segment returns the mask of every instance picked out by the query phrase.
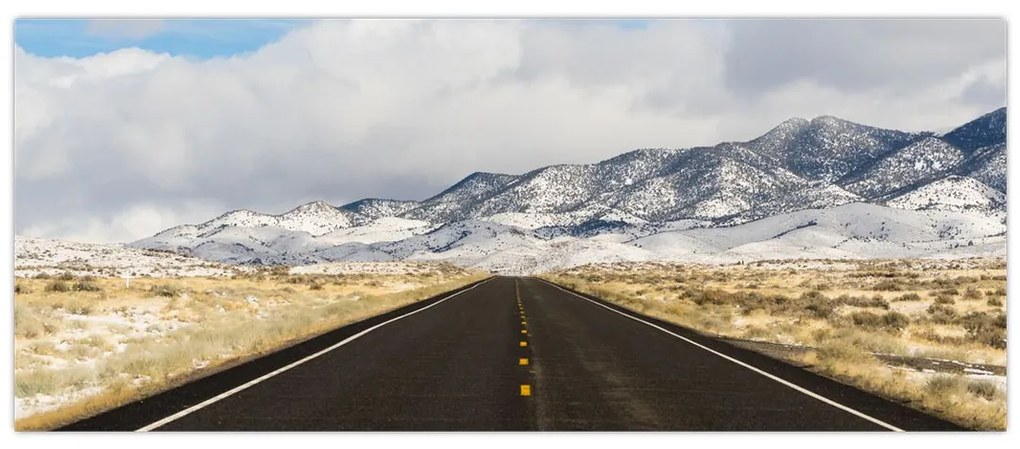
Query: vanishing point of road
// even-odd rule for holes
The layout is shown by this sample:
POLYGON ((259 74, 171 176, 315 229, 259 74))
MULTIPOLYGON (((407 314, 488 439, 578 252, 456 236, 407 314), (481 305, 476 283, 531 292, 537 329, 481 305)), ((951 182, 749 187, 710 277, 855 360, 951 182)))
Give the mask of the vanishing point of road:
POLYGON ((280 351, 70 425, 60 430, 257 431, 295 431, 602 430, 695 431, 699 430, 816 431, 963 430, 951 423, 753 352, 571 291, 535 278, 495 277, 322 335, 280 351))

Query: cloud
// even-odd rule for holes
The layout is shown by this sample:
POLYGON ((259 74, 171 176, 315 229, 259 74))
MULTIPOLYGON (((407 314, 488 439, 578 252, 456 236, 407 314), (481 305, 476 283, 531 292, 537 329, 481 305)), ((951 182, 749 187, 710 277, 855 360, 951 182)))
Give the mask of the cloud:
POLYGON ((214 213, 219 213, 220 209, 208 204, 187 204, 184 213, 168 208, 144 204, 136 204, 107 218, 93 215, 79 216, 65 216, 25 227, 24 234, 35 236, 58 236, 64 239, 86 242, 114 242, 123 241, 125 237, 133 239, 141 238, 185 222, 197 220, 214 213))
POLYGON ((946 77, 956 76, 967 64, 1005 60, 1005 21, 1000 19, 960 20, 902 19, 870 20, 829 19, 825 20, 748 20, 731 22, 732 43, 727 54, 727 85, 742 94, 755 95, 793 82, 808 81, 846 91, 862 91, 876 89, 892 89, 905 93, 925 87, 946 77))
POLYGON ((94 19, 88 21, 85 31, 88 35, 112 39, 140 40, 157 34, 165 29, 163 20, 149 19, 94 19))
POLYGON ((931 60, 932 44, 910 33, 963 29, 946 21, 906 29, 899 41, 886 24, 814 26, 814 39, 840 45, 840 55, 862 65, 893 61, 894 69, 858 68, 855 75, 815 65, 832 63, 815 55, 803 61, 761 43, 792 44, 803 30, 784 31, 785 22, 765 22, 773 30, 740 30, 758 22, 668 20, 623 27, 611 21, 374 21, 325 21, 298 28, 254 52, 200 60, 130 48, 81 58, 43 58, 15 49, 15 225, 17 233, 106 241, 128 241, 157 232, 169 225, 208 219, 227 209, 246 208, 272 213, 284 212, 302 202, 321 199, 338 204, 368 196, 423 200, 475 170, 521 173, 547 164, 595 162, 635 148, 692 146, 754 137, 788 117, 831 114, 870 124, 905 129, 934 129, 959 124, 1003 104, 1005 52, 988 46, 989 36, 1005 30, 991 21, 992 32, 974 28, 955 37, 949 62, 931 60), (867 26, 878 27, 888 46, 881 57, 853 55, 874 53, 867 26), (775 64, 801 64, 795 67, 774 67, 753 52, 780 52, 775 64), (908 89, 901 72, 917 78, 908 89))

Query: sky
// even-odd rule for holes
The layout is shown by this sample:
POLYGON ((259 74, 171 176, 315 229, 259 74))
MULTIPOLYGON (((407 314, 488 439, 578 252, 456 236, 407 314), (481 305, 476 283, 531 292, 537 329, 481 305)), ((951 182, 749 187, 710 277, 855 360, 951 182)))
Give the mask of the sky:
POLYGON ((551 164, 596 162, 637 148, 679 148, 753 139, 788 118, 832 115, 867 125, 912 131, 945 131, 1006 104, 1006 26, 1003 20, 383 20, 20 20, 16 21, 14 67, 15 233, 88 242, 129 242, 183 223, 201 223, 229 210, 244 208, 278 214, 310 201, 323 200, 337 205, 367 197, 424 200, 475 171, 520 173, 551 164))

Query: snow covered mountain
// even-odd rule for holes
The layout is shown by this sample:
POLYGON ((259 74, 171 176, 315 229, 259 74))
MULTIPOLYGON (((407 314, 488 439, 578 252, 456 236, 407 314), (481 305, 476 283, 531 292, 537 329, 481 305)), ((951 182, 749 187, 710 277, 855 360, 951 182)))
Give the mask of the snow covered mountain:
POLYGON ((891 207, 906 209, 922 210, 933 209, 959 211, 973 210, 987 214, 992 214, 996 211, 1003 210, 1006 202, 1006 194, 972 178, 957 176, 953 175, 933 181, 889 200, 885 203, 891 207))
POLYGON ((904 132, 865 126, 829 116, 787 120, 755 140, 684 149, 641 149, 593 164, 547 166, 519 175, 475 172, 439 194, 422 201, 365 199, 337 207, 321 202, 308 203, 278 216, 244 210, 229 212, 204 224, 179 226, 130 244, 135 247, 168 250, 199 258, 235 264, 303 264, 333 261, 439 260, 496 269, 531 271, 556 265, 614 260, 754 258, 928 256, 985 253, 1004 254, 1006 175, 1006 108, 998 109, 945 134, 904 132))
MULTIPOLYGON (((340 208, 355 214, 363 220, 373 220, 385 217, 392 217, 400 215, 418 206, 419 202, 415 201, 368 198, 340 206, 340 208)), ((363 222, 359 221, 359 224, 363 222)))
POLYGON ((977 149, 1004 143, 1006 139, 1007 110, 1003 107, 980 117, 947 133, 943 137, 947 142, 959 148, 972 152, 977 149))

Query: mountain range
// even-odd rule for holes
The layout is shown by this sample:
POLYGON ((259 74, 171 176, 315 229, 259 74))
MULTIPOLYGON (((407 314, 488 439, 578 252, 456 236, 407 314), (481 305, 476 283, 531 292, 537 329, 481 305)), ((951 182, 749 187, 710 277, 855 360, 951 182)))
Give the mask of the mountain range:
POLYGON ((167 250, 204 259, 236 264, 305 264, 333 261, 441 260, 498 271, 528 272, 586 263, 622 260, 691 260, 704 262, 782 258, 956 257, 970 255, 1001 255, 1005 253, 1006 165, 1006 108, 998 109, 944 134, 879 129, 829 116, 785 121, 755 140, 681 149, 638 149, 595 164, 546 166, 521 175, 476 172, 433 197, 420 201, 369 198, 336 207, 321 201, 305 204, 278 216, 237 209, 201 224, 177 226, 128 245, 134 247, 167 250))

